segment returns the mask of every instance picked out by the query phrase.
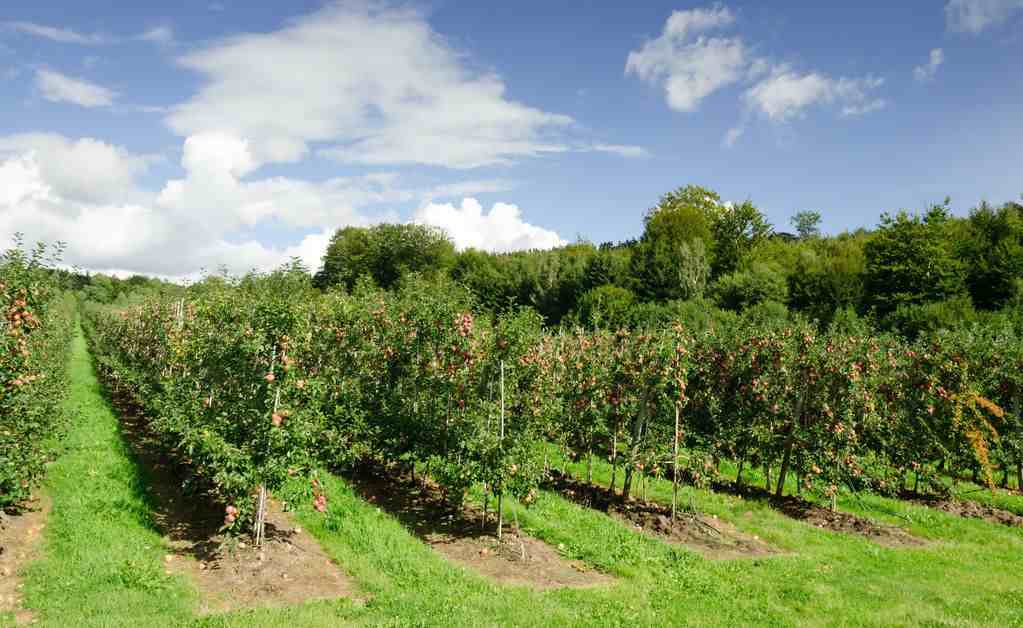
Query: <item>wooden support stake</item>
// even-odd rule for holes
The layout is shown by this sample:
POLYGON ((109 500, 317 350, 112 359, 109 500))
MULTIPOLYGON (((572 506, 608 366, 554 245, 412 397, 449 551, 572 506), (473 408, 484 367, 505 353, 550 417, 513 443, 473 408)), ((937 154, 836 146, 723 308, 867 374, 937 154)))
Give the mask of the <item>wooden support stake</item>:
MULTIPOLYGON (((503 442, 505 435, 505 388, 504 363, 502 359, 500 363, 500 447, 503 454, 503 442)), ((497 537, 499 541, 502 539, 503 517, 503 487, 498 493, 498 510, 497 537)))
POLYGON ((677 510, 678 488, 679 478, 678 467, 680 420, 680 408, 678 402, 675 405, 675 427, 673 445, 673 487, 672 508, 671 515, 672 521, 675 521, 677 510))

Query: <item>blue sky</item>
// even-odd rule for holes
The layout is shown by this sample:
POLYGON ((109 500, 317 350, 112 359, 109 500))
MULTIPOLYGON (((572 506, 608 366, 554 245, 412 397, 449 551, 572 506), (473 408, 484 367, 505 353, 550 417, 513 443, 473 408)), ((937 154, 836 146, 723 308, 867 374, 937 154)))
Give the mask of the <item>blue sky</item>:
POLYGON ((920 208, 949 196, 960 213, 984 199, 1001 203, 1023 193, 1019 148, 1023 143, 1023 0, 956 0, 896 3, 864 2, 842 7, 820 2, 694 4, 675 2, 484 3, 443 0, 427 3, 185 1, 177 3, 118 3, 100 10, 88 3, 7 1, 0 15, 0 233, 69 242, 68 262, 89 268, 183 276, 224 264, 235 270, 270 267, 295 254, 314 266, 330 232, 341 225, 412 219, 446 228, 458 244, 495 250, 554 245, 581 237, 597 242, 639 236, 644 211, 664 192, 689 182, 713 188, 726 200, 752 199, 782 231, 795 210, 818 209, 828 232, 874 225, 882 211, 920 208))

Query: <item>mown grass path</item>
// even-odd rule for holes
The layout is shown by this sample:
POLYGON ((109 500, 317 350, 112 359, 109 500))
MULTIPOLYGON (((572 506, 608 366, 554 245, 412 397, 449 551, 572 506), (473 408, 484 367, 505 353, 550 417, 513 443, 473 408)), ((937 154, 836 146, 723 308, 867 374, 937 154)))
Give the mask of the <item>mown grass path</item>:
POLYGON ((193 596, 185 581, 164 574, 162 537, 152 524, 142 476, 120 437, 117 419, 104 397, 94 372, 82 332, 75 336, 70 365, 71 388, 67 402, 73 423, 62 454, 50 467, 45 488, 54 502, 46 532, 42 558, 27 568, 25 605, 30 608, 41 626, 158 626, 184 622, 191 618, 193 596))
MULTIPOLYGON (((296 482, 277 495, 295 506, 295 517, 358 584, 366 599, 325 600, 291 607, 196 617, 197 595, 186 581, 164 574, 163 541, 151 522, 144 472, 135 465, 119 434, 117 418, 102 395, 81 334, 75 340, 69 408, 77 417, 64 454, 51 468, 46 489, 54 501, 42 558, 27 569, 26 602, 43 626, 326 626, 349 625, 427 626, 658 626, 703 625, 917 626, 1023 626, 1023 532, 878 497, 839 503, 842 507, 884 522, 903 525, 929 542, 923 547, 889 549, 859 537, 819 530, 781 515, 762 503, 704 491, 693 491, 694 505, 770 542, 787 554, 765 558, 714 561, 643 535, 604 515, 547 492, 529 509, 505 500, 509 521, 514 511, 526 531, 549 542, 568 557, 582 560, 618 578, 611 586, 538 592, 524 588, 499 586, 450 563, 411 534, 396 519, 360 498, 342 478, 322 474, 330 505, 325 515, 312 510, 309 484, 296 482)), ((649 487, 652 499, 669 499, 670 483, 656 482, 649 487)), ((595 481, 608 483, 609 464, 596 464, 595 481)), ((581 475, 581 464, 570 469, 581 475)))

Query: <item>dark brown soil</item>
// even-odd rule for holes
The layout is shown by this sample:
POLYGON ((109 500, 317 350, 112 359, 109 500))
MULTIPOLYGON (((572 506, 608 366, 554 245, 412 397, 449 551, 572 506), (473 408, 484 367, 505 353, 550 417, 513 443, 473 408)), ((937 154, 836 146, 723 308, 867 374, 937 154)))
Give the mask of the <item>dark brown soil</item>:
POLYGON ((899 496, 903 499, 951 514, 966 518, 974 518, 984 520, 993 523, 1013 527, 1023 527, 1023 517, 1012 512, 969 500, 951 499, 939 496, 924 495, 917 493, 908 492, 899 496))
POLYGON ((689 512, 678 512, 675 521, 671 520, 671 509, 658 503, 632 499, 622 502, 620 493, 611 494, 607 489, 583 482, 552 470, 547 488, 557 491, 570 500, 606 513, 628 524, 636 529, 671 543, 684 545, 711 559, 731 559, 772 555, 779 552, 757 537, 741 533, 732 525, 713 516, 689 512))
POLYGON ((32 499, 17 515, 8 515, 0 511, 0 613, 13 612, 17 626, 33 622, 31 612, 21 607, 22 595, 22 584, 18 576, 21 569, 29 562, 38 556, 43 532, 51 507, 51 502, 45 494, 32 499))
POLYGON ((484 530, 481 511, 468 504, 456 507, 447 503, 440 488, 428 480, 414 481, 395 472, 369 470, 349 475, 348 479, 365 500, 394 516, 423 541, 448 559, 501 584, 526 586, 540 590, 567 587, 585 587, 605 585, 613 582, 613 578, 594 570, 583 562, 565 560, 555 549, 543 542, 518 531, 513 521, 504 521, 501 542, 496 537, 496 515, 491 512, 484 530))
POLYGON ((124 398, 115 398, 115 405, 121 413, 122 434, 147 476, 147 490, 156 527, 165 535, 168 552, 164 557, 166 572, 183 574, 192 581, 201 594, 200 614, 248 608, 291 605, 311 600, 354 596, 355 587, 310 535, 297 526, 272 498, 265 527, 265 540, 262 548, 253 547, 248 536, 233 537, 220 533, 225 511, 204 494, 185 496, 182 492, 182 470, 166 459, 147 430, 137 410, 124 398))
POLYGON ((733 484, 719 484, 714 487, 715 491, 736 494, 748 499, 755 499, 769 503, 773 508, 790 517, 818 528, 836 532, 861 535, 876 543, 889 547, 911 547, 923 545, 926 541, 912 535, 900 527, 881 524, 848 512, 836 511, 820 506, 798 496, 785 496, 779 499, 762 488, 745 486, 740 489, 733 484))

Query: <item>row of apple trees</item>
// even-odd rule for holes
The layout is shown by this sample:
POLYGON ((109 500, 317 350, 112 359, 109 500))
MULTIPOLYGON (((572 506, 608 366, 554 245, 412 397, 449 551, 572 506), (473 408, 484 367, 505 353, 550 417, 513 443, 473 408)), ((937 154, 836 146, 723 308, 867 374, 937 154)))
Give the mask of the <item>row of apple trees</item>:
POLYGON ((62 409, 62 402, 67 390, 66 366, 74 322, 74 303, 61 288, 52 267, 55 257, 42 246, 26 252, 19 244, 0 256, 0 510, 17 508, 28 496, 52 455, 57 438, 66 426, 66 416, 62 409))
MULTIPOLYGON (((105 379, 144 408, 149 428, 167 453, 189 472, 186 482, 210 491, 226 505, 225 524, 252 523, 259 537, 266 492, 319 465, 344 466, 372 462, 423 470, 440 483, 454 502, 463 499, 470 486, 482 484, 491 495, 511 494, 529 500, 542 472, 537 426, 554 414, 538 316, 528 309, 495 320, 474 316, 469 294, 450 285, 442 289, 412 281, 399 291, 358 290, 354 295, 316 295, 290 273, 283 272, 263 278, 247 278, 237 283, 206 281, 180 300, 154 299, 124 310, 95 307, 86 308, 86 325, 98 366, 105 379)), ((325 498, 317 493, 316 507, 325 508, 325 498)))
POLYGON ((607 458, 624 495, 633 490, 636 474, 667 475, 677 482, 712 483, 724 459, 738 464, 740 482, 745 468, 764 468, 770 489, 781 495, 792 476, 801 488, 833 495, 842 487, 897 492, 910 479, 936 485, 940 473, 971 470, 993 483, 993 470, 1020 466, 1019 423, 1023 345, 1010 330, 983 330, 935 335, 910 344, 892 337, 863 337, 824 333, 805 323, 773 328, 737 322, 694 334, 677 324, 654 333, 547 331, 529 308, 494 317, 476 315, 470 295, 456 286, 411 279, 393 292, 358 286, 351 294, 315 294, 294 273, 282 272, 266 277, 202 282, 180 300, 153 300, 123 311, 89 308, 88 327, 97 361, 106 377, 142 404, 166 450, 227 505, 226 524, 259 521, 266 491, 321 464, 338 467, 373 462, 427 472, 457 502, 476 484, 492 495, 510 494, 530 502, 555 446, 572 457, 607 458))
POLYGON ((1011 473, 1023 481, 1023 338, 1011 330, 981 328, 936 334, 911 344, 892 336, 869 337, 820 332, 811 325, 794 322, 778 329, 745 324, 725 325, 692 336, 678 327, 651 335, 606 332, 557 336, 555 343, 555 375, 562 411, 548 436, 575 455, 591 459, 595 452, 613 463, 612 486, 621 466, 624 476, 623 493, 628 495, 633 468, 657 475, 680 473, 686 482, 707 485, 722 480, 719 470, 726 459, 736 465, 740 484, 745 469, 762 468, 768 489, 780 497, 791 486, 833 496, 842 488, 894 494, 908 490, 935 490, 943 487, 943 476, 971 473, 976 482, 1007 485, 1011 473))

